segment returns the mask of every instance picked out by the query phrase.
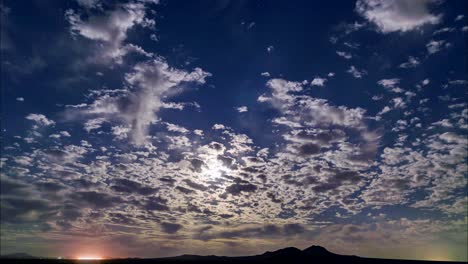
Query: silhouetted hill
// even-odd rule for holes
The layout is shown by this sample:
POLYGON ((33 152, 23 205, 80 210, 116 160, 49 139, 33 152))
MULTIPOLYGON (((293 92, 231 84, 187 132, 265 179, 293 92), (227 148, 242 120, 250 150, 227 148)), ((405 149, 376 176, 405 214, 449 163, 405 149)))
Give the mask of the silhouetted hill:
POLYGON ((142 258, 128 258, 116 259, 77 261, 79 260, 39 259, 24 253, 11 254, 2 257, 2 263, 20 263, 29 264, 36 263, 40 264, 57 263, 65 264, 78 263, 114 264, 143 263, 182 263, 186 264, 193 263, 228 263, 232 264, 239 263, 286 263, 290 264, 301 263, 315 264, 328 263, 349 263, 353 264, 357 263, 394 264, 432 264, 455 263, 462 263, 460 262, 452 262, 403 260, 381 259, 368 258, 353 256, 335 254, 320 246, 314 245, 303 250, 293 247, 289 247, 270 252, 270 250, 260 255, 237 257, 216 256, 212 255, 207 256, 191 255, 184 255, 173 257, 148 259, 142 258))
POLYGON ((32 256, 26 253, 11 253, 13 254, 1 255, 0 254, 0 259, 37 259, 37 257, 32 256))
POLYGON ((331 256, 335 257, 340 255, 333 253, 329 251, 325 248, 320 246, 314 245, 310 247, 303 250, 302 253, 307 256, 324 257, 331 256))

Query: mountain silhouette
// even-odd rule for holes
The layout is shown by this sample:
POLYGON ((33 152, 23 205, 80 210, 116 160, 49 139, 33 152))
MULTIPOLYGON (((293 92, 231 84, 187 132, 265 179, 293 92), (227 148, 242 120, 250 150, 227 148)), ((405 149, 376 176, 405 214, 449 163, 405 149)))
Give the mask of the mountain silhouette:
POLYGON ((302 253, 307 256, 325 257, 328 256, 340 256, 337 254, 333 253, 329 251, 325 248, 317 245, 314 245, 310 247, 303 250, 302 253))
MULTIPOLYGON (((293 247, 288 247, 273 251, 268 251, 259 255, 235 257, 231 257, 210 255, 204 256, 187 254, 173 257, 159 258, 126 258, 98 260, 88 260, 84 263, 109 264, 148 263, 181 263, 185 264, 196 263, 228 263, 232 264, 237 263, 285 263, 289 264, 302 263, 312 264, 331 263, 361 263, 390 264, 394 263, 399 264, 432 264, 455 263, 461 262, 455 262, 403 260, 381 259, 360 257, 347 255, 342 255, 331 252, 325 248, 317 245, 314 245, 303 250, 293 247)), ((53 263, 68 264, 77 263, 76 260, 66 259, 53 259, 37 258, 24 253, 16 253, 2 256, 1 255, 2 263, 20 263, 28 264, 37 263, 42 264, 53 263)))
POLYGON ((1 254, 0 259, 34 259, 39 258, 30 255, 26 253, 11 253, 13 254, 2 255, 1 254))

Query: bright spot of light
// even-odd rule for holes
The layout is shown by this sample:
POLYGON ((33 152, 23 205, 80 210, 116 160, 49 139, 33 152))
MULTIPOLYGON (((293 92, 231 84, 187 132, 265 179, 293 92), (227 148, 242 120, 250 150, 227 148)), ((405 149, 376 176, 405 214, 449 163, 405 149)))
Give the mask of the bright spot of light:
POLYGON ((77 260, 101 260, 104 258, 97 256, 79 256, 78 255, 77 260))
POLYGON ((218 178, 222 176, 222 174, 230 171, 230 169, 225 167, 221 161, 216 158, 211 158, 205 161, 206 165, 202 172, 206 175, 207 175, 211 178, 218 178))

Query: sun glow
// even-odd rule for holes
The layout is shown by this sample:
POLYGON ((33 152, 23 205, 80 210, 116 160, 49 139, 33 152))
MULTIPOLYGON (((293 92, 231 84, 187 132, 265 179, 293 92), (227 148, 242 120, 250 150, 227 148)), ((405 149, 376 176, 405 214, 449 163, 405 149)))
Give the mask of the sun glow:
POLYGON ((104 258, 97 256, 79 256, 78 255, 77 260, 101 260, 104 258))
POLYGON ((206 167, 202 169, 202 173, 209 176, 211 178, 218 178, 222 176, 224 172, 225 173, 227 173, 231 170, 230 169, 225 167, 222 162, 216 159, 217 158, 213 158, 205 161, 206 165, 206 167))

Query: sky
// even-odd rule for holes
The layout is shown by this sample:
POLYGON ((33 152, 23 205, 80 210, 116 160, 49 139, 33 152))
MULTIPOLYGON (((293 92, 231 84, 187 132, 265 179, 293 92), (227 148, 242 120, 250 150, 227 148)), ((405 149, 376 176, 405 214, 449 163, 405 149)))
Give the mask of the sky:
POLYGON ((305 248, 315 244, 337 253, 384 258, 447 260, 467 260, 467 185, 468 75, 466 51, 468 28, 468 1, 414 0, 301 1, 232 0, 206 1, 130 0, 114 2, 105 0, 31 1, 1 0, 1 254, 23 252, 38 256, 162 257, 183 254, 249 255, 291 246, 305 248))

